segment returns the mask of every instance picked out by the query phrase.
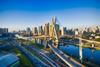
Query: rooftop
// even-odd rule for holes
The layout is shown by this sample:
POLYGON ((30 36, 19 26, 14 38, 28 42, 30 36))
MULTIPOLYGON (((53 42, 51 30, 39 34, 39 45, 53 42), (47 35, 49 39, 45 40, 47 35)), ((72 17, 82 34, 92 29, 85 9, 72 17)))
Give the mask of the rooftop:
POLYGON ((14 63, 20 59, 15 55, 13 54, 6 54, 8 55, 1 56, 0 59, 0 67, 6 67, 14 63))

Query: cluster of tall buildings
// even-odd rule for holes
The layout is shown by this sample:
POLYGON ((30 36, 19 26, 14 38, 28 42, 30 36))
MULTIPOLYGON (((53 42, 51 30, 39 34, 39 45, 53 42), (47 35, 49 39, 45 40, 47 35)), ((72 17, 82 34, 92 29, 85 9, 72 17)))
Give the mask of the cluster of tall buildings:
POLYGON ((0 28, 0 34, 3 34, 8 33, 8 28, 0 28))
POLYGON ((95 34, 100 33, 100 26, 91 26, 93 27, 82 28, 70 29, 65 28, 67 27, 63 27, 61 31, 62 35, 82 35, 84 31, 85 32, 88 32, 97 33, 95 34))
POLYGON ((44 26, 34 27, 32 31, 33 35, 49 35, 49 23, 45 24, 44 26))
MULTIPOLYGON (((20 30, 17 32, 19 35, 26 36, 32 36, 32 32, 30 28, 28 27, 27 26, 26 30, 20 30)), ((15 30, 14 33, 16 33, 15 30)))
POLYGON ((61 34, 62 36, 65 35, 79 35, 79 30, 77 29, 68 29, 65 27, 64 26, 61 30, 61 34))
MULTIPOLYGON (((92 26, 92 27, 88 27, 88 28, 76 28, 76 29, 67 29, 66 27, 63 27, 60 29, 60 27, 59 24, 57 24, 57 18, 55 17, 52 18, 52 20, 44 25, 41 25, 42 26, 34 27, 32 28, 32 30, 30 28, 28 28, 26 30, 19 31, 22 35, 27 35, 27 36, 34 35, 36 36, 36 35, 46 35, 46 36, 54 37, 55 36, 55 33, 54 32, 56 31, 57 32, 56 34, 57 34, 58 36, 63 36, 63 35, 75 35, 75 36, 83 35, 84 32, 94 32, 94 33, 100 33, 100 26, 92 26), (54 28, 56 28, 54 29, 54 28), (55 29, 56 29, 56 30, 55 29)), ((7 31, 7 29, 4 30, 7 31)), ((0 32, 1 33, 1 32, 0 32)))
POLYGON ((99 33, 100 33, 100 26, 99 25, 97 26, 92 26, 84 29, 84 31, 88 32, 99 33))
POLYGON ((38 36, 36 35, 40 36, 38 35, 42 36, 40 35, 51 36, 51 37, 55 36, 54 33, 54 31, 56 31, 59 36, 60 31, 60 27, 59 24, 55 23, 57 22, 56 19, 57 21, 56 17, 53 17, 50 23, 49 22, 44 25, 39 26, 37 27, 33 27, 31 30, 29 27, 25 29, 27 30, 19 30, 18 33, 19 35, 26 36, 32 36, 30 35, 34 36, 38 36), (56 30, 54 30, 54 26, 56 29, 56 30))
POLYGON ((56 34, 59 34, 59 31, 60 29, 58 24, 56 24, 56 17, 53 17, 51 22, 50 23, 46 23, 44 26, 34 27, 33 30, 33 35, 40 35, 53 36, 54 34, 54 25, 56 29, 56 30, 58 33, 56 34))

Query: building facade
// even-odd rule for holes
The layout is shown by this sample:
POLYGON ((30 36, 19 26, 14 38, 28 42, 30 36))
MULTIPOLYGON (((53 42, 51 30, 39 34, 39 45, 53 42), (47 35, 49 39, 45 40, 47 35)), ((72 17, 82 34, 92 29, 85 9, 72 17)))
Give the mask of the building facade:
POLYGON ((44 26, 39 26, 38 29, 38 35, 43 35, 44 34, 43 27, 44 26))
POLYGON ((38 31, 37 27, 34 27, 33 30, 33 35, 38 35, 38 31))
POLYGON ((61 31, 62 36, 63 35, 66 35, 66 27, 63 27, 61 31))
POLYGON ((45 23, 44 29, 44 33, 45 35, 49 35, 49 31, 50 33, 49 28, 49 23, 47 23, 46 25, 45 23))
POLYGON ((0 34, 8 33, 8 28, 0 28, 0 34))

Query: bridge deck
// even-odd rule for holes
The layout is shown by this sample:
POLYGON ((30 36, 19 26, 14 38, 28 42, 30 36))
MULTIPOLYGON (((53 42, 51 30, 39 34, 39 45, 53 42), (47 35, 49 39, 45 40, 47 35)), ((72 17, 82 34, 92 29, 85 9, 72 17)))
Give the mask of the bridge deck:
POLYGON ((67 54, 66 56, 63 52, 56 48, 51 45, 53 43, 49 43, 48 45, 58 57, 62 59, 68 66, 73 67, 85 67, 85 66, 81 64, 72 58, 70 58, 67 54))

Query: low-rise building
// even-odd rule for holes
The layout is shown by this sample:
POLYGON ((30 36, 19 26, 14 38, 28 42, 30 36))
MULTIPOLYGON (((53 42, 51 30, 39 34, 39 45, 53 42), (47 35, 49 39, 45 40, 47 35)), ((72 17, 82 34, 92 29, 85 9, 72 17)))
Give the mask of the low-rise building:
POLYGON ((1 56, 0 59, 0 67, 13 67, 11 66, 15 67, 19 67, 20 62, 18 57, 16 55, 12 54, 6 54, 8 55, 1 56))

